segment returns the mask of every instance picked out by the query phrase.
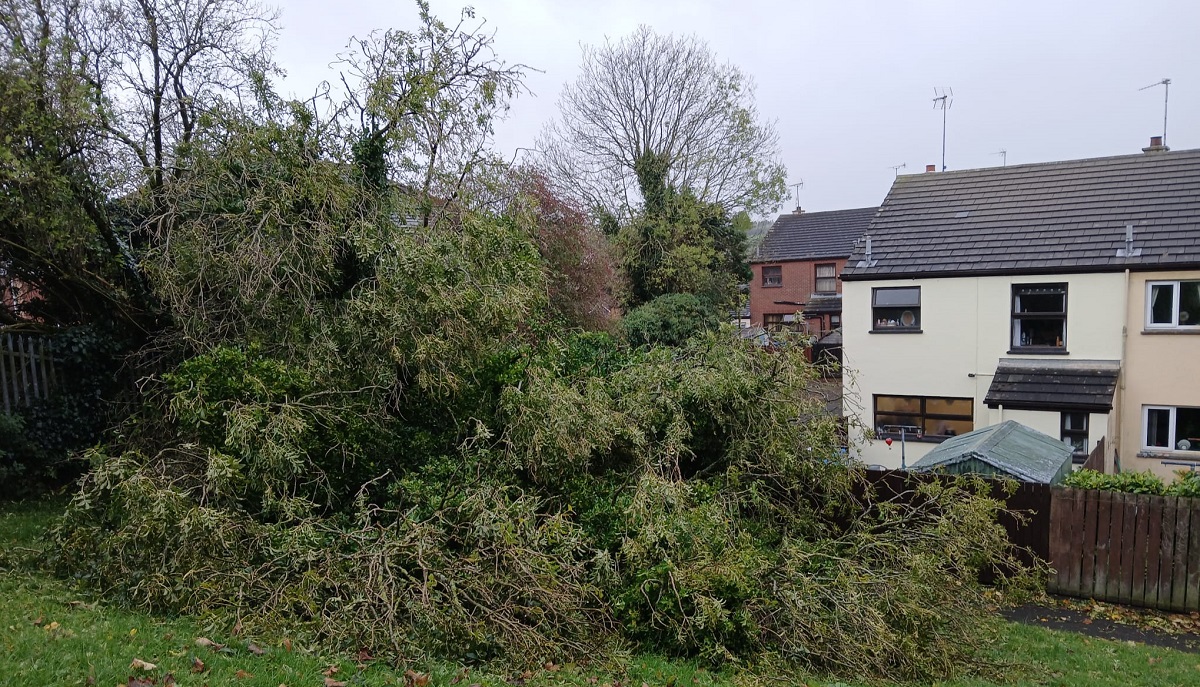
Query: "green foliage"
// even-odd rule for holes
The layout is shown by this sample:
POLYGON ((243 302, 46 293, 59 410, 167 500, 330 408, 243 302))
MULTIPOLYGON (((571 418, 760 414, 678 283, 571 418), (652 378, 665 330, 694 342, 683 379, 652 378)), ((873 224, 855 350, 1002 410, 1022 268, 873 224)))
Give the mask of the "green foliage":
POLYGON ((1112 474, 1107 474, 1089 469, 1083 469, 1072 472, 1063 482, 1064 486, 1085 489, 1092 489, 1139 494, 1165 494, 1166 486, 1161 478, 1149 471, 1141 472, 1124 472, 1112 474))
POLYGON ((720 325, 720 320, 714 308, 692 294, 681 293, 660 296, 628 313, 621 323, 623 334, 629 342, 636 346, 654 344, 678 346, 691 337, 703 332, 715 330, 720 325))
POLYGON ((95 326, 82 326, 61 330, 46 336, 46 354, 54 358, 56 383, 48 397, 16 410, 13 416, 0 419, 0 445, 1 475, 7 477, 10 497, 32 494, 61 486, 78 477, 86 465, 81 461, 70 460, 73 453, 96 444, 113 421, 112 410, 125 388, 119 372, 128 344, 95 326))
POLYGON ((700 202, 690 190, 678 191, 668 186, 661 158, 647 152, 639 159, 638 172, 645 204, 640 212, 617 233, 616 240, 621 268, 627 282, 628 292, 622 300, 630 308, 652 301, 663 294, 692 293, 717 307, 727 306, 734 300, 736 285, 749 278, 750 273, 746 258, 746 237, 719 204, 700 202))
POLYGON ((1090 489, 1138 494, 1162 495, 1200 497, 1200 473, 1182 470, 1176 472, 1177 476, 1169 485, 1160 477, 1149 471, 1108 474, 1089 469, 1082 469, 1071 473, 1063 482, 1064 486, 1085 489, 1090 489))
POLYGON ((351 100, 330 109, 359 115, 323 122, 306 103, 282 103, 262 84, 256 109, 216 108, 199 122, 179 160, 181 171, 164 179, 142 264, 171 324, 154 340, 136 411, 87 455, 91 464, 46 556, 57 570, 131 607, 243 620, 247 632, 286 633, 328 649, 368 652, 398 662, 432 659, 517 665, 609 654, 627 642, 723 666, 768 663, 872 676, 941 677, 969 659, 985 604, 976 580, 981 567, 1009 561, 995 503, 964 486, 928 487, 913 506, 853 499, 855 474, 842 460, 839 421, 826 413, 820 379, 798 346, 768 352, 713 325, 744 265, 743 236, 721 208, 663 186, 642 217, 620 231, 625 263, 642 310, 629 314, 626 339, 560 329, 577 314, 553 301, 561 274, 582 264, 567 241, 546 241, 546 231, 578 236, 573 220, 562 227, 537 197, 497 206, 479 145, 514 84, 512 72, 473 62, 488 43, 435 20, 421 4, 422 29, 353 42, 351 100))
POLYGON ((1167 485, 1165 494, 1175 496, 1182 496, 1196 498, 1200 498, 1200 472, 1185 470, 1178 470, 1176 479, 1167 485))

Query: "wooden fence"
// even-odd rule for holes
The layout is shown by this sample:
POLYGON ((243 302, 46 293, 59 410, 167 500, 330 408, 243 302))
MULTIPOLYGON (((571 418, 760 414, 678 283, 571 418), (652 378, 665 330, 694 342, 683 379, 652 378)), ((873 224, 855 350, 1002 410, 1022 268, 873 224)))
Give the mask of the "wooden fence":
POLYGON ((1174 611, 1200 611, 1200 499, 1057 488, 1053 490, 1049 561, 1057 574, 1049 581, 1049 590, 1061 594, 1174 611))
MULTIPOLYGON (((992 496, 1004 499, 1008 509, 1022 514, 1022 520, 1006 516, 1001 522, 1027 562, 1030 554, 1048 562, 1054 571, 1046 586, 1051 593, 1173 611, 1200 611, 1200 498, 1128 494, 1021 483, 1015 493, 1006 497, 997 481, 993 481, 992 496)), ((935 476, 897 471, 867 471, 867 477, 883 497, 911 493, 911 479, 939 479, 935 476)), ((984 582, 993 576, 985 573, 984 582)))
POLYGON ((57 382, 55 362, 43 337, 9 333, 0 333, 0 400, 3 404, 3 412, 8 414, 21 407, 31 405, 34 401, 46 398, 57 382))

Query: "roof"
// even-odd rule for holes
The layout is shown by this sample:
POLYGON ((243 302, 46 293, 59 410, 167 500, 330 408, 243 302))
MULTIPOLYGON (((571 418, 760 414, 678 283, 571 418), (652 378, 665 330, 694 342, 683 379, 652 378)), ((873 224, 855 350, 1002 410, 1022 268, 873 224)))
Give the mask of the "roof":
POLYGON ((872 254, 869 266, 865 262, 866 241, 859 242, 841 275, 844 280, 882 279, 1015 273, 1036 274, 1162 269, 1200 266, 1200 149, 899 176, 869 226, 872 254), (1134 225, 1134 257, 1124 257, 1126 225, 1134 225))
POLYGON ((819 294, 811 296, 803 308, 804 314, 829 313, 833 313, 837 314, 842 312, 842 294, 819 294))
POLYGON ((863 235, 878 207, 816 212, 791 213, 780 215, 768 232, 751 261, 756 263, 819 259, 824 258, 845 258, 851 254, 855 241, 863 235))
POLYGON ((1049 360, 1001 359, 984 401, 991 408, 1002 406, 1015 409, 1070 409, 1083 411, 1110 412, 1113 406, 1113 398, 1120 370, 1120 360, 1049 360))
POLYGON ((953 465, 973 460, 978 461, 1023 481, 1054 484, 1071 469, 1072 449, 1066 443, 1009 419, 1004 422, 946 440, 912 465, 913 471, 928 471, 940 468, 949 470, 953 465))

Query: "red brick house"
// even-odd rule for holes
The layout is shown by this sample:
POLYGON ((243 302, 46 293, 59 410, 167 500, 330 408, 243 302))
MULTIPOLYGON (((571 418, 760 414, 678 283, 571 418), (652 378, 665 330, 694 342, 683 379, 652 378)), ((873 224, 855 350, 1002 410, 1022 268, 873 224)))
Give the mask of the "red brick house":
POLYGON ((841 328, 841 284, 839 276, 858 239, 863 236, 878 207, 856 209, 821 212, 804 212, 799 209, 778 218, 751 259, 753 275, 750 284, 750 326, 771 328, 788 327, 819 335, 841 328))

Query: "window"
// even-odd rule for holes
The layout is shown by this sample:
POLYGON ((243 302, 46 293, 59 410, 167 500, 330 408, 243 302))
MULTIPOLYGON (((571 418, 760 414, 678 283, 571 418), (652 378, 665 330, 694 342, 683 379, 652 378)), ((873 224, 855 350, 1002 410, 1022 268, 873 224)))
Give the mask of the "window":
POLYGON ((1171 282, 1149 282, 1147 296, 1147 320, 1146 325, 1148 329, 1177 328, 1200 328, 1200 281, 1173 281, 1171 282))
POLYGON ((874 399, 876 433, 880 436, 899 436, 902 431, 916 439, 926 439, 936 441, 973 431, 973 398, 952 398, 876 395, 874 399))
POLYGON ((1200 408, 1146 406, 1144 410, 1144 448, 1200 452, 1200 408))
POLYGON ((782 286, 782 266, 762 266, 762 286, 767 287, 775 287, 782 286))
POLYGON ((820 294, 831 294, 836 293, 837 288, 836 269, 836 264, 819 264, 815 265, 815 293, 820 294))
POLYGON ((768 313, 763 315, 763 325, 765 329, 776 331, 783 329, 784 318, 784 314, 776 314, 768 313))
POLYGON ((1064 351, 1066 334, 1066 309, 1067 293, 1066 284, 1023 284, 1013 285, 1012 344, 1013 349, 1053 351, 1064 351))
POLYGON ((920 287, 899 287, 897 288, 874 288, 872 292, 873 304, 872 315, 874 324, 873 331, 920 331, 920 287))
POLYGON ((841 328, 841 318, 840 314, 830 314, 830 327, 833 331, 841 328))
POLYGON ((1063 442, 1072 448, 1075 462, 1082 462, 1087 458, 1088 434, 1088 412, 1062 412, 1061 417, 1061 430, 1060 437, 1063 442))

